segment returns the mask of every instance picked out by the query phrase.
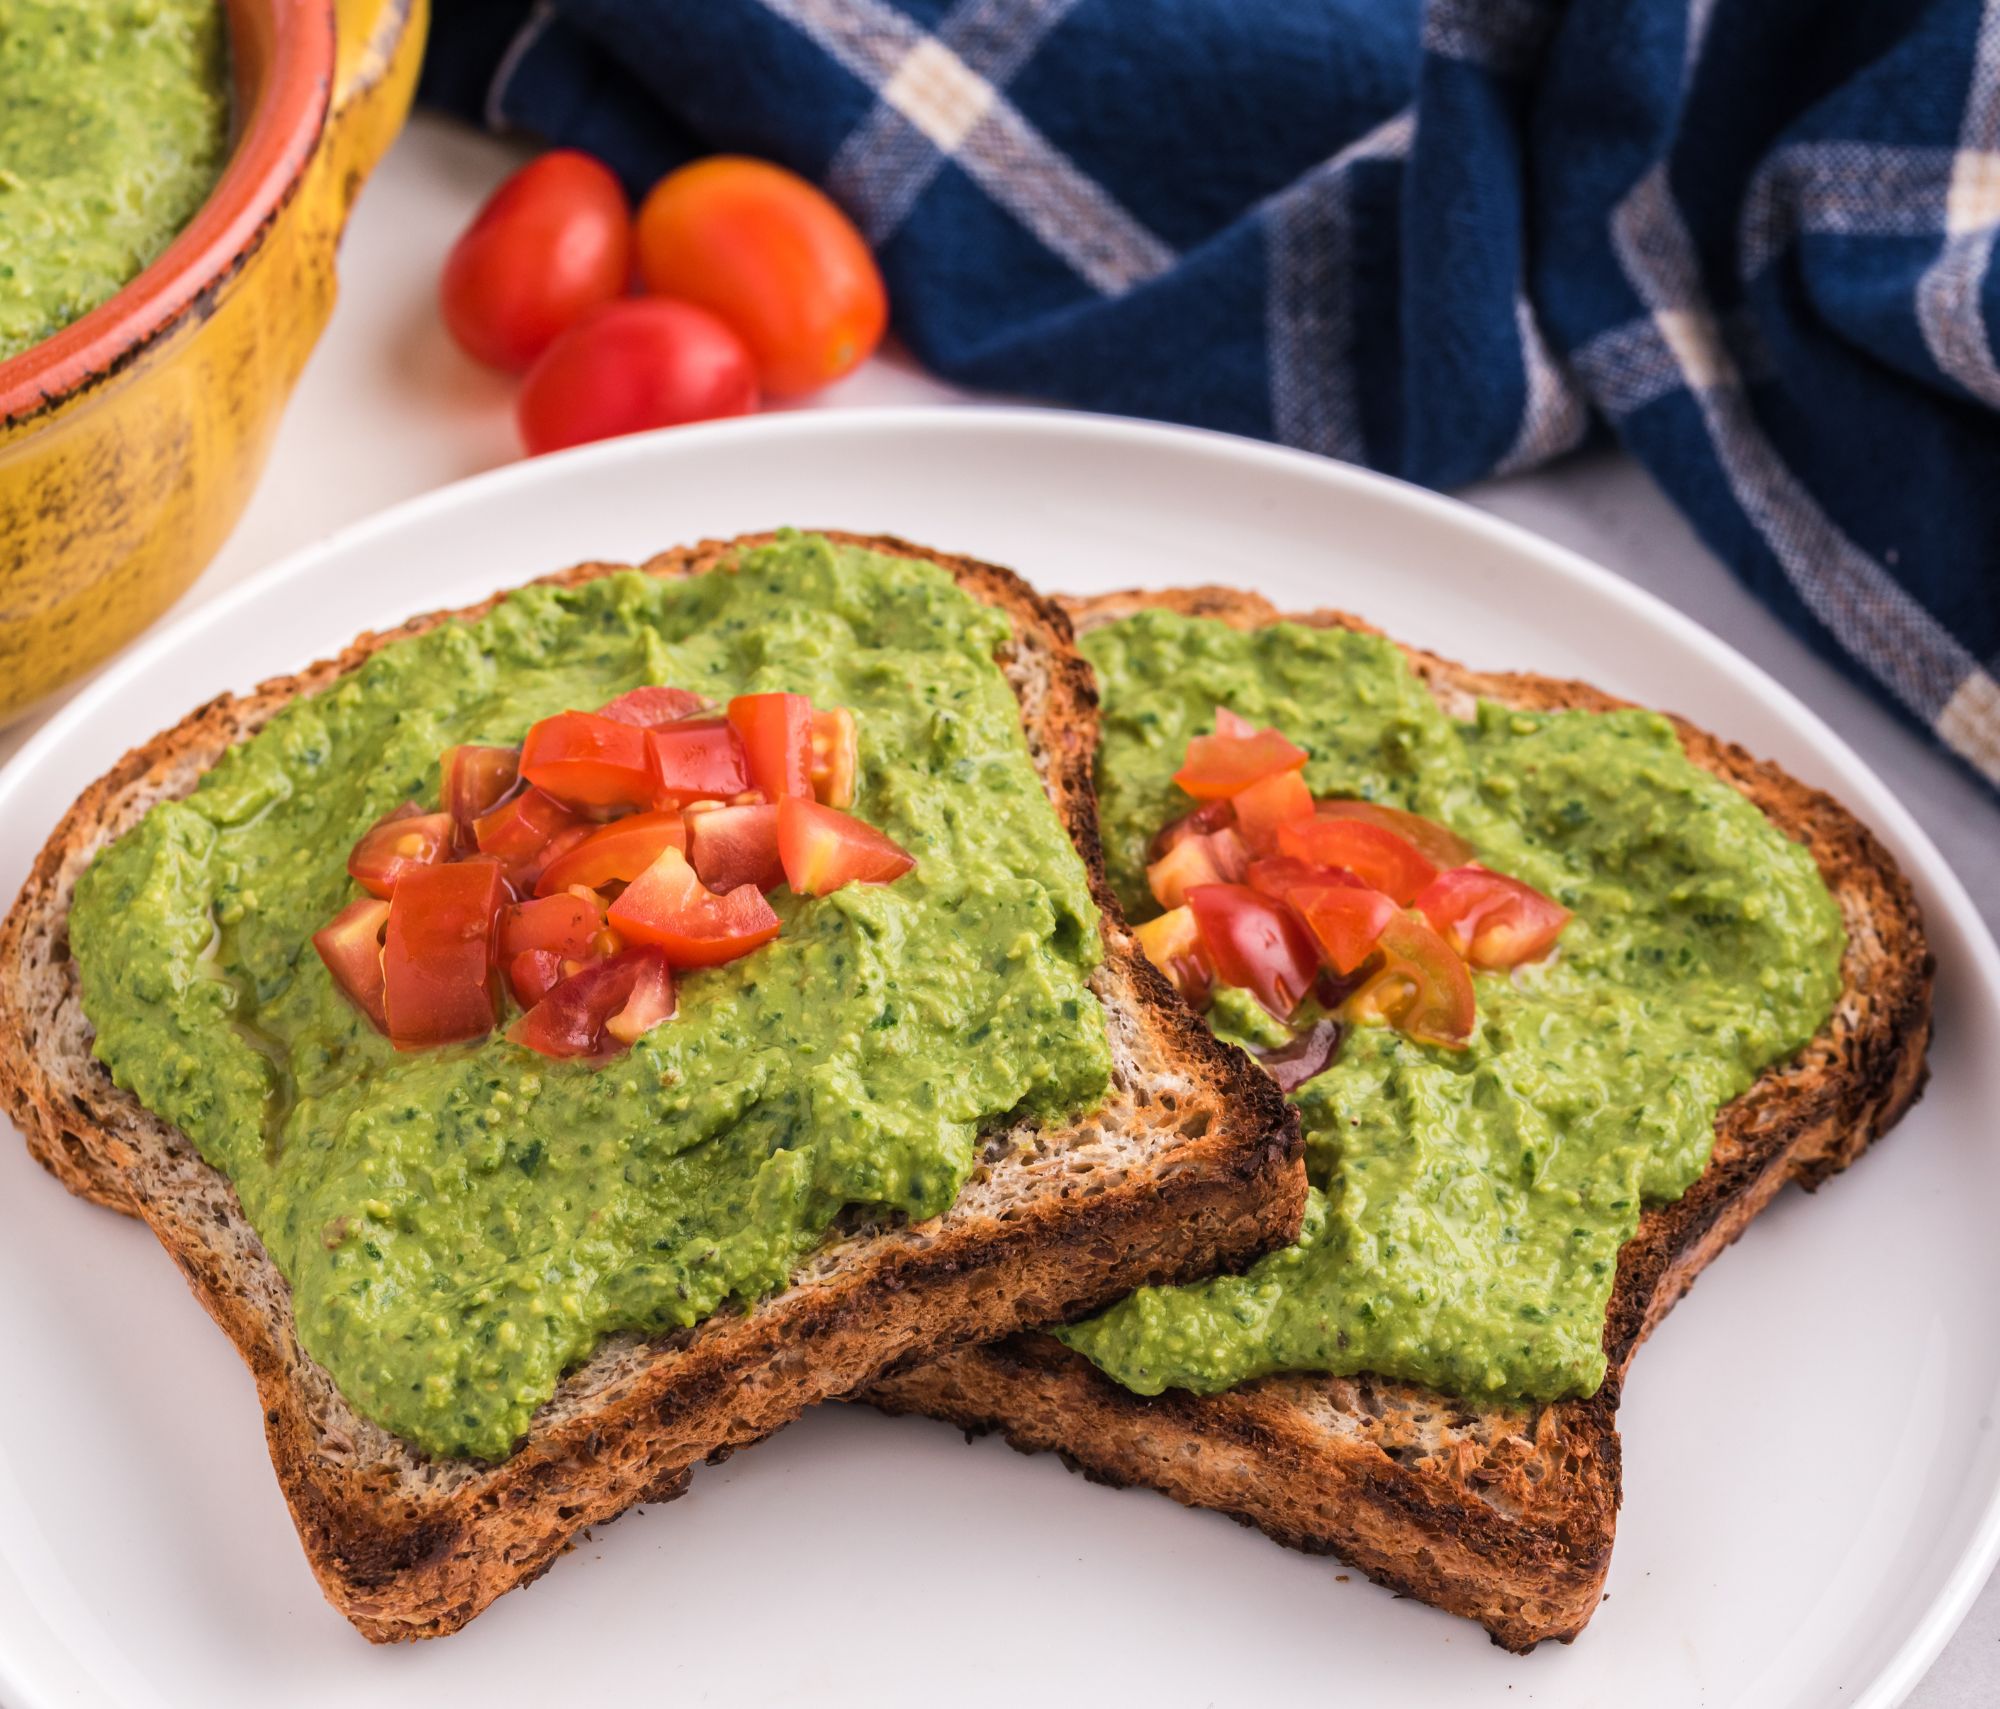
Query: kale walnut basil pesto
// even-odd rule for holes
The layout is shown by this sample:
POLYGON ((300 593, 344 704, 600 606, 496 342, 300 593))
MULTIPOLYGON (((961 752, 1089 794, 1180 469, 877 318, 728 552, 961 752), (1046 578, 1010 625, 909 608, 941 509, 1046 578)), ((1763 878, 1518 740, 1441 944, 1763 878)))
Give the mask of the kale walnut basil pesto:
POLYGON ((205 200, 226 158, 231 127, 225 27, 219 0, 0 0, 0 360, 29 348, 109 298, 159 255, 205 200))
POLYGON ((882 1206, 921 1218, 946 1210, 970 1172, 980 1128, 1010 1114, 1063 1116, 1102 1100, 1111 1068, 1103 1013, 1085 981, 1101 950, 1088 878, 1030 762, 1015 696, 994 660, 1010 625, 934 566, 795 537, 743 556, 737 571, 669 581, 625 571, 569 589, 527 588, 482 617, 391 644, 327 692, 289 705, 215 767, 185 800, 163 803, 98 858, 79 884, 70 927, 98 1057, 153 1112, 177 1124, 235 1184, 250 1219, 291 1284, 300 1338, 358 1410, 433 1453, 503 1457, 564 1373, 613 1330, 669 1330, 778 1287, 845 1206, 882 1206), (513 743, 537 719, 645 683, 671 683, 712 696, 787 689, 856 712, 862 763, 856 811, 918 858, 894 886, 853 885, 814 901, 775 894, 783 935, 740 961, 680 978, 678 1014, 607 1065, 553 1062, 503 1040, 400 1055, 337 992, 308 938, 352 892, 341 860, 358 834, 405 799, 436 800, 438 753, 454 743, 513 743))
MULTIPOLYGON (((1149 611, 1084 636, 1105 704, 1097 780, 1112 882, 1136 919, 1153 912, 1143 868, 1149 838, 1188 804, 1169 781, 1191 736, 1208 730, 1218 703, 1281 731, 1311 754, 1305 777, 1315 795, 1363 796, 1441 820, 1473 843, 1484 863, 1533 885, 1574 911, 1554 956, 1507 974, 1476 974, 1478 1029, 1463 1051, 1420 1044, 1382 1025, 1353 1028, 1330 1068, 1297 1090, 1311 1187, 1301 1240, 1234 1278, 1138 1293, 1060 1335, 1123 1385, 1148 1395, 1172 1387, 1212 1393, 1270 1372, 1378 1373, 1469 1398, 1551 1399, 1594 1392, 1606 1373, 1602 1336, 1618 1253, 1647 1204, 1678 1198, 1707 1164, 1717 1109, 1819 1030, 1838 994, 1845 930, 1810 853, 1781 835, 1745 797, 1687 760, 1667 720, 1649 712, 1522 712, 1482 703, 1473 723, 1450 720, 1386 639, 1286 623, 1242 633, 1214 621, 1149 611)), ((1241 993, 1223 992, 1210 1016, 1222 1035, 1263 1047, 1287 1034, 1241 993)))

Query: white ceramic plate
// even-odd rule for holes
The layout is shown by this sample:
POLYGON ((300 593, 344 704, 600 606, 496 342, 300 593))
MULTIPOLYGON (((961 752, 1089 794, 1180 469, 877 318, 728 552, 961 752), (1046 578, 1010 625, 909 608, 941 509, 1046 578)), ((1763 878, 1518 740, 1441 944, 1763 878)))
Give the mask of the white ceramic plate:
POLYGON ((1787 1193, 1677 1311, 1639 1360, 1621 1419, 1628 1481, 1608 1601, 1578 1644, 1513 1658, 1477 1630, 1147 1492, 1114 1492, 938 1425, 831 1407, 696 1480, 690 1497, 609 1528, 448 1641, 373 1650, 320 1600, 270 1474, 250 1380, 144 1229, 68 1198, 0 1133, 0 1694, 15 1709, 67 1705, 416 1707, 621 1702, 1009 1704, 1071 1696, 1172 1705, 1317 1697, 1408 1705, 1888 1705, 1920 1675, 2000 1552, 2000 1348, 1991 1308, 1999 1293, 2000 960, 1960 887, 1887 789, 1806 709, 1714 638, 1602 570, 1460 505, 1338 465, 1212 435, 1027 411, 781 417, 628 441, 503 470, 406 505, 296 557, 144 642, 86 690, 0 774, 0 895, 11 895, 62 808, 124 749, 212 693, 296 668, 358 632, 570 564, 785 523, 888 532, 1009 563, 1047 590, 1230 580, 1293 607, 1336 603, 1467 662, 1566 673, 1689 715, 1841 795, 1881 833, 1920 888, 1940 969, 1934 1081, 1901 1130, 1813 1201, 1787 1193))

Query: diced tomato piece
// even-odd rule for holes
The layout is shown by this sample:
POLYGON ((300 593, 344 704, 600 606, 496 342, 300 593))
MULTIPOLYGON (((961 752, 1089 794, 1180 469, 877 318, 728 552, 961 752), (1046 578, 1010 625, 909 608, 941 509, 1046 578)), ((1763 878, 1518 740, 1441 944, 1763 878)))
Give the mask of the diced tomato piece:
POLYGON ((1246 721, 1218 707, 1217 734, 1193 737, 1189 742, 1184 762, 1172 779, 1188 794, 1202 800, 1232 797, 1260 779, 1286 771, 1296 771, 1304 766, 1309 756, 1274 729, 1246 730, 1246 721))
POLYGON ((546 949, 530 949, 514 955, 507 963, 509 984, 516 1001, 524 1010, 533 1008, 563 977, 563 957, 555 951, 546 949))
POLYGON ((454 825, 448 813, 425 814, 409 803, 376 822, 355 844, 347 863, 348 873, 375 897, 383 899, 390 897, 400 879, 410 871, 449 859, 454 825))
POLYGON ((671 1017, 675 1006, 668 958, 657 948, 631 948, 560 979, 528 1012, 509 1026, 506 1036, 510 1041, 554 1058, 611 1056, 651 1027, 671 1017))
POLYGON ((559 958, 582 959, 594 954, 592 939, 605 927, 605 905, 594 893, 580 888, 580 893, 562 892, 507 906, 501 914, 498 947, 501 959, 510 961, 524 952, 538 950, 553 951, 559 958))
POLYGON ((1223 982, 1247 989, 1279 1020, 1288 1020, 1318 976, 1320 956, 1310 934, 1287 907, 1242 884, 1197 885, 1187 897, 1209 965, 1223 982))
POLYGON ((1314 800, 1300 772, 1288 769, 1261 779, 1236 794, 1232 800, 1238 832, 1251 852, 1260 855, 1275 854, 1278 829, 1284 824, 1313 817, 1314 800))
POLYGON ((1289 891, 1284 900, 1303 920, 1319 945, 1325 962, 1336 974, 1351 974, 1374 953, 1381 934, 1400 913, 1392 899, 1379 891, 1351 883, 1325 886, 1299 885, 1289 891))
POLYGON ((845 810, 853 805, 859 780, 858 728, 855 716, 848 708, 815 709, 812 714, 812 756, 809 780, 815 797, 826 805, 845 810))
POLYGON ((1293 889, 1332 886, 1366 888, 1362 880, 1343 869, 1323 866, 1291 856, 1272 856, 1251 861, 1245 873, 1245 880, 1255 889, 1277 900, 1284 900, 1293 889))
POLYGON ((786 882, 800 896, 822 896, 853 882, 882 884, 894 881, 916 865, 912 857, 883 832, 841 811, 795 796, 778 802, 777 839, 786 882))
POLYGON ((719 896, 706 889, 679 849, 668 848, 615 902, 608 913, 611 926, 632 942, 660 947, 674 967, 716 966, 746 954, 777 936, 781 923, 763 895, 748 883, 719 896))
POLYGON ((749 789, 750 784, 743 745, 733 726, 724 718, 691 718, 647 732, 654 779, 653 805, 662 808, 680 807, 697 800, 727 801, 749 789))
POLYGON ((688 690, 666 686, 644 686, 623 693, 597 710, 597 716, 641 727, 654 727, 676 721, 708 709, 712 703, 705 697, 688 690))
POLYGON ((1229 799, 1216 799, 1208 802, 1169 824, 1156 834, 1149 848, 1149 859, 1157 859, 1191 836, 1206 835, 1235 824, 1234 804, 1229 799))
POLYGON ((735 697, 729 702, 727 718, 743 743, 750 785, 772 802, 793 796, 811 799, 813 793, 811 778, 813 758, 813 712, 810 701, 803 695, 789 693, 762 693, 735 697))
POLYGON ((635 809, 652 805, 654 778, 648 755, 647 733, 636 726, 590 713, 568 711, 540 721, 531 727, 522 745, 520 764, 521 776, 568 806, 585 810, 635 809))
POLYGON ((1416 905, 1450 946, 1475 967, 1501 970, 1534 961, 1550 952, 1572 913, 1527 884, 1470 864, 1441 873, 1416 899, 1416 905))
POLYGON ((340 990, 382 1033, 388 1031, 383 999, 382 934, 388 919, 391 904, 371 896, 351 902, 313 936, 311 941, 340 990))
POLYGON ((453 820, 459 847, 475 847, 474 822, 497 806, 518 783, 518 749, 466 744, 446 749, 441 760, 441 802, 453 820))
POLYGON ((589 832, 575 813, 541 789, 530 787, 513 796, 473 823, 474 840, 480 852, 499 859, 510 881, 520 888, 531 888, 542 867, 557 853, 556 839, 574 831, 571 842, 580 842, 589 832))
POLYGON ((1180 906, 1134 928, 1134 936, 1145 956, 1165 975, 1184 1000, 1198 1007, 1206 1003, 1212 977, 1203 951, 1199 931, 1191 908, 1180 906))
POLYGON ((538 896, 552 897, 577 885, 595 890, 614 882, 630 882, 648 867, 666 847, 686 848, 687 836, 684 820, 678 811, 654 811, 630 815, 593 830, 546 862, 534 887, 538 896))
POLYGON ((1213 833, 1185 836, 1147 868, 1149 886, 1163 909, 1174 910, 1185 904, 1187 891, 1196 884, 1233 883, 1243 878, 1249 858, 1234 828, 1226 827, 1213 833))
POLYGON ((778 841, 779 806, 775 803, 689 809, 687 817, 688 859, 704 886, 720 895, 747 883, 766 893, 786 881, 778 841))
POLYGON ((412 1049, 479 1037, 492 1028, 497 1012, 498 991, 493 962, 495 916, 507 897, 499 864, 476 859, 414 869, 400 879, 390 905, 383 950, 384 1002, 390 1036, 398 1049, 412 1049))
POLYGON ((1476 857, 1474 846, 1442 824, 1413 813, 1367 801, 1329 797, 1316 802, 1314 811, 1320 816, 1369 823, 1396 834, 1412 844, 1440 869, 1472 862, 1476 857))
POLYGON ((1401 905, 1407 905, 1436 877, 1436 868, 1417 848, 1396 833, 1365 821, 1316 817, 1283 825, 1277 834, 1280 853, 1326 866, 1344 868, 1401 905))
POLYGON ((1476 998, 1467 965, 1438 932, 1401 911, 1387 923, 1376 945, 1385 958, 1383 969, 1347 1002, 1351 1014, 1383 1019, 1419 1042, 1460 1049, 1469 1039, 1476 1020, 1476 998))

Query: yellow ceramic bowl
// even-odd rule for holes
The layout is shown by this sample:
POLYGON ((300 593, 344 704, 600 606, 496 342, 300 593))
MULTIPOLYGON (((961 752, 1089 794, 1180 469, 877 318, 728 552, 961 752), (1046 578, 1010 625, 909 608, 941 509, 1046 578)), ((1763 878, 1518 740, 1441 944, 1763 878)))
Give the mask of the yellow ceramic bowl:
POLYGON ((207 202, 164 253, 119 294, 49 339, 0 364, 0 723, 123 646, 178 596, 218 549, 247 502, 284 404, 335 299, 333 252, 357 190, 400 126, 415 86, 428 0, 227 0, 237 134, 230 158, 207 202))

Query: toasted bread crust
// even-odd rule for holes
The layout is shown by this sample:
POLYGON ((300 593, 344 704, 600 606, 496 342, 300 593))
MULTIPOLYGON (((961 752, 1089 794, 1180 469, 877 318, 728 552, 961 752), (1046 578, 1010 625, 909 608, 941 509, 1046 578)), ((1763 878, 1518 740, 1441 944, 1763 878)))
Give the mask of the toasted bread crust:
MULTIPOLYGON (((1621 1474, 1616 1409, 1630 1361, 1648 1333, 1788 1180, 1811 1188, 1850 1163, 1913 1104, 1924 1082, 1933 966, 1912 889, 1875 837, 1832 798, 1677 717, 1674 722, 1688 756, 1744 793, 1785 833, 1807 845, 1841 906, 1849 937, 1841 996, 1827 1025, 1795 1058, 1766 1072, 1720 1114, 1709 1166, 1680 1200, 1648 1210, 1621 1255, 1604 1335, 1610 1373, 1597 1395, 1551 1405, 1474 1409, 1403 1383, 1305 1376, 1266 1378, 1218 1396, 1134 1396, 1047 1336, 1027 1335, 926 1363, 908 1361, 860 1397, 889 1411, 931 1413, 973 1430, 997 1429, 1023 1451, 1053 1450, 1094 1480, 1155 1487, 1190 1505, 1219 1509, 1299 1549, 1336 1554, 1388 1587, 1481 1622, 1502 1646, 1523 1652, 1545 1639, 1573 1640, 1599 1604, 1614 1537, 1621 1474)), ((1524 707, 1607 710, 1628 704, 1580 682, 1474 671, 1420 650, 1404 649, 1440 703, 1463 716, 1478 697, 1524 707)), ((1200 588, 1065 602, 1081 629, 1151 606, 1253 627, 1281 619, 1268 601, 1228 588, 1200 588)), ((1369 630, 1347 614, 1317 611, 1292 621, 1369 630)))
MULTIPOLYGON (((1007 571, 888 539, 833 535, 849 544, 935 561, 1015 624, 1008 666, 1044 784, 1085 861, 1104 912, 1105 963, 1093 980, 1111 1022, 1119 1075, 1107 1110, 1056 1132, 1026 1124, 990 1138, 982 1165, 947 1216, 914 1226, 865 1225, 837 1236, 776 1296, 671 1338, 615 1337, 564 1383, 512 1457, 498 1464, 430 1461, 352 1411, 296 1340, 287 1290, 224 1180, 177 1132, 149 1115, 90 1058, 64 928, 74 882, 95 851, 160 799, 185 794, 208 765, 292 699, 323 689, 390 641, 493 605, 421 617, 243 697, 223 695, 131 753, 82 795, 47 843, 0 933, 0 1101, 36 1155, 71 1191, 148 1222, 255 1374, 275 1470, 327 1598, 377 1642, 452 1632, 501 1593, 541 1574, 581 1528, 682 1492, 694 1465, 759 1440, 813 1403, 861 1385, 891 1360, 1074 1315, 1137 1285, 1244 1263, 1295 1235, 1305 1191, 1296 1118, 1242 1054, 1217 1046, 1134 949, 1105 884, 1089 775, 1095 740, 1095 692, 1063 614, 1007 571)), ((643 567, 665 577, 708 572, 766 535, 669 552, 643 567)), ((618 567, 599 563, 547 579, 570 584, 618 567)))

